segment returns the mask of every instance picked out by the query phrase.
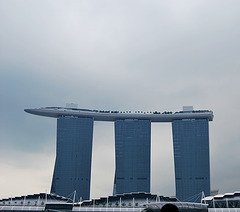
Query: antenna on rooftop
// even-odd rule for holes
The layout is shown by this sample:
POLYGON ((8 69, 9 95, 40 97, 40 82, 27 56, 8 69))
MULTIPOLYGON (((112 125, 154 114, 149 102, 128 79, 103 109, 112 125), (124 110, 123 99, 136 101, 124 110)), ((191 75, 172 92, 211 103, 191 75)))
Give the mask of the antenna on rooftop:
POLYGON ((193 106, 183 106, 183 111, 189 111, 187 112, 192 111, 193 111, 193 106))

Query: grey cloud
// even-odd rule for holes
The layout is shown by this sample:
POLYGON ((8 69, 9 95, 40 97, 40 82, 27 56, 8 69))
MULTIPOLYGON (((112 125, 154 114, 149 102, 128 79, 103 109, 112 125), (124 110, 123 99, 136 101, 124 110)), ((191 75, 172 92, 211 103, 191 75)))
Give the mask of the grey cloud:
MULTIPOLYGON (((56 138, 56 119, 32 116, 23 112, 25 107, 64 106, 66 102, 76 102, 83 108, 97 109, 179 111, 183 105, 192 105, 197 109, 213 109, 215 116, 214 120, 210 125, 212 188, 218 188, 223 192, 232 192, 236 189, 239 163, 238 148, 239 150, 239 90, 240 66, 238 57, 239 53, 239 1, 204 1, 194 2, 189 0, 177 1, 74 1, 30 1, 24 0, 16 2, 11 0, 0 2, 0 95, 1 99, 0 112, 1 117, 0 132, 0 143, 2 148, 10 154, 13 148, 20 161, 12 160, 12 166, 0 166, 7 172, 16 173, 13 168, 27 160, 18 156, 33 153, 41 157, 47 154, 52 155, 48 162, 53 164, 56 138), (226 172, 221 168, 220 164, 224 164, 226 172)), ((114 142, 113 125, 109 123, 96 123, 95 127, 92 190, 91 196, 112 195, 112 184, 114 169, 114 142), (102 170, 102 163, 106 163, 105 171, 102 170)), ((161 194, 174 195, 174 175, 172 154, 171 125, 154 125, 152 135, 153 146, 152 155, 152 191, 161 194)), ((41 171, 42 181, 35 184, 36 190, 50 184, 52 172, 50 167, 45 173, 42 164, 32 160, 32 164, 24 163, 30 167, 28 173, 36 171, 33 167, 38 166, 41 171)), ((1 155, 1 161, 7 161, 7 155, 1 155)), ((5 174, 1 184, 8 178, 5 174)), ((17 191, 27 188, 26 184, 17 191)), ((3 192, 9 194, 6 187, 3 192)))

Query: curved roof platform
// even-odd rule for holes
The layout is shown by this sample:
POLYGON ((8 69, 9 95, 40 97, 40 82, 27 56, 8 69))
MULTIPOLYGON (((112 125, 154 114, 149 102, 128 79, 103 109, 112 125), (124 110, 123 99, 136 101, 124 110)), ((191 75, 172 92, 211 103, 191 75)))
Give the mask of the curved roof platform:
POLYGON ((208 110, 200 110, 184 111, 174 112, 176 113, 169 112, 165 112, 161 113, 156 111, 154 112, 147 112, 137 111, 133 112, 129 111, 124 112, 116 111, 91 110, 87 109, 68 108, 62 107, 43 107, 36 109, 25 109, 24 111, 28 113, 36 115, 56 118, 64 116, 69 116, 87 118, 92 118, 96 121, 111 121, 127 119, 132 119, 149 120, 152 122, 171 122, 175 120, 190 119, 207 119, 211 122, 213 119, 213 112, 208 110))
POLYGON ((218 194, 213 196, 209 196, 204 198, 203 201, 207 201, 215 199, 213 200, 226 200, 227 198, 229 199, 233 199, 240 200, 240 191, 235 191, 237 192, 232 193, 218 194))

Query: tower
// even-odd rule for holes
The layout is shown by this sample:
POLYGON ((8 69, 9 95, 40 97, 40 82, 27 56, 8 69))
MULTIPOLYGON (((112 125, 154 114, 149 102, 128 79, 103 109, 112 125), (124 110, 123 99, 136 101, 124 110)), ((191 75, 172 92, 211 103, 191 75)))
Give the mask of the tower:
POLYGON ((202 192, 207 196, 210 195, 210 176, 209 153, 209 120, 205 118, 206 119, 190 119, 174 120, 172 123, 173 139, 174 153, 175 175, 176 193, 176 197, 181 201, 191 201, 188 199, 202 192))
POLYGON ((151 135, 151 121, 149 120, 126 119, 124 120, 115 120, 115 154, 116 160, 114 186, 114 194, 120 194, 134 192, 150 192, 150 167, 151 135))
POLYGON ((54 172, 52 181, 51 192, 60 195, 67 197, 75 191, 76 191, 78 197, 84 200, 89 199, 90 195, 91 168, 92 148, 93 122, 93 118, 82 118, 76 117, 65 116, 57 118, 57 139, 56 158, 54 172))

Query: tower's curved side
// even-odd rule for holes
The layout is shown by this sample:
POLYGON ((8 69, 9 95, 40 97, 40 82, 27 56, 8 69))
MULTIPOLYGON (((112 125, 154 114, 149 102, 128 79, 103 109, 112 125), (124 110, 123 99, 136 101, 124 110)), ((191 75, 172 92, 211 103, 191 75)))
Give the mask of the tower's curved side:
POLYGON ((93 124, 93 118, 66 117, 59 117, 57 120, 57 139, 56 158, 54 172, 52 181, 51 192, 60 195, 67 197, 75 191, 78 197, 86 200, 90 198, 91 167, 92 151, 93 124))

